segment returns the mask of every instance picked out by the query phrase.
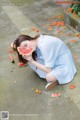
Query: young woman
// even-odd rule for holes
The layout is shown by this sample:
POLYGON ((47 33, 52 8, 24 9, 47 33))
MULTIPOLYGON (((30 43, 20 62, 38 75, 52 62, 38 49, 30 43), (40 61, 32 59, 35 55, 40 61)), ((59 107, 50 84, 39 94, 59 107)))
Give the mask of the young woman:
MULTIPOLYGON (((27 35, 21 35, 14 41, 13 46, 14 48, 14 45, 17 51, 17 47, 20 46, 25 47, 29 47, 27 48, 33 47, 34 51, 33 53, 27 56, 22 56, 18 53, 19 59, 21 58, 19 57, 22 57, 21 60, 24 59, 27 61, 28 61, 28 63, 33 70, 38 74, 40 78, 42 78, 46 79, 47 83, 47 85, 45 87, 46 91, 47 90, 53 89, 55 85, 60 84, 65 84, 71 82, 73 80, 74 76, 76 73, 77 72, 73 59, 70 49, 67 47, 65 43, 58 38, 52 36, 46 35, 40 34, 42 35, 39 35, 33 38, 27 35)), ((24 62, 23 60, 22 62, 24 62)))

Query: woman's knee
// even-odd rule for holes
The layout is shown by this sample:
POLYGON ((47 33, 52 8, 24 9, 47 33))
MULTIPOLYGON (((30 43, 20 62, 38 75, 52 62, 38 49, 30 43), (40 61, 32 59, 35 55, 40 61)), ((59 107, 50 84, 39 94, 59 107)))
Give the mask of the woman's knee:
POLYGON ((50 73, 49 72, 46 76, 46 81, 48 82, 53 81, 57 81, 56 77, 55 77, 50 73))

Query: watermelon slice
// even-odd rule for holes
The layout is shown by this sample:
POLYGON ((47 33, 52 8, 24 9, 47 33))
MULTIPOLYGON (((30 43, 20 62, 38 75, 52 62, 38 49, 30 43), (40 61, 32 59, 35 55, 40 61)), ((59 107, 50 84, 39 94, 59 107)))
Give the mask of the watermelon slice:
POLYGON ((19 47, 17 49, 20 54, 23 55, 28 55, 32 53, 33 52, 33 48, 29 48, 19 47))

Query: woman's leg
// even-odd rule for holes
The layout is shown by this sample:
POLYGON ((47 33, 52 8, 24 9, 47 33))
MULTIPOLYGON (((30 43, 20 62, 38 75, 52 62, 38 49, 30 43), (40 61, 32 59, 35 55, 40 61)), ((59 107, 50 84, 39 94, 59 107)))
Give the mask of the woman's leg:
POLYGON ((50 73, 49 72, 46 76, 47 85, 45 87, 46 90, 50 90, 54 88, 58 83, 58 80, 55 78, 57 77, 55 77, 50 73))

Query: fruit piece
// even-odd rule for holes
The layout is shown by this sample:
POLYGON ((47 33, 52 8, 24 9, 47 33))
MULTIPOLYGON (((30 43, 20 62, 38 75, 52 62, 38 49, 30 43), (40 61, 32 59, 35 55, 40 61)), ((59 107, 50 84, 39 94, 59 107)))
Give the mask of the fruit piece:
POLYGON ((70 89, 74 89, 76 86, 73 84, 71 84, 70 87, 70 89))
POLYGON ((33 48, 29 48, 19 47, 17 49, 20 54, 23 55, 28 55, 32 53, 33 52, 33 48))
POLYGON ((61 93, 56 93, 52 94, 52 97, 60 97, 61 95, 61 93))

